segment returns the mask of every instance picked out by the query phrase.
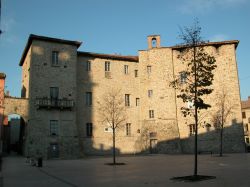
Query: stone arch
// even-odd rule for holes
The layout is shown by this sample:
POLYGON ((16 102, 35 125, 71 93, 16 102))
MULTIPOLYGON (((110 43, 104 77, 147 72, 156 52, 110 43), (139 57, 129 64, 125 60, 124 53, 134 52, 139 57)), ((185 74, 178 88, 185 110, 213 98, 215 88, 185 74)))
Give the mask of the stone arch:
POLYGON ((21 116, 24 120, 26 123, 28 119, 28 99, 21 98, 9 97, 5 97, 4 102, 4 114, 2 115, 7 116, 13 114, 17 114, 21 116))

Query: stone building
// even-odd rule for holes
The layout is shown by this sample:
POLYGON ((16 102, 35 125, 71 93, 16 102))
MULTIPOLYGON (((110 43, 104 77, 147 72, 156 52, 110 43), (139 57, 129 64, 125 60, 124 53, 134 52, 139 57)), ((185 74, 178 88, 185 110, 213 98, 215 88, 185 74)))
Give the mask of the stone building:
POLYGON ((242 109, 242 114, 243 122, 244 130, 245 142, 248 150, 250 153, 250 96, 248 96, 248 100, 244 101, 241 101, 242 109))
MULTIPOLYGON (((15 108, 16 113, 20 112, 25 122, 25 132, 23 138, 23 148, 25 155, 34 156, 41 155, 45 158, 69 158, 80 157, 84 155, 97 155, 110 154, 112 146, 112 134, 107 124, 103 123, 98 111, 98 102, 102 100, 104 94, 113 89, 119 90, 126 106, 127 119, 122 128, 117 131, 116 151, 121 154, 154 153, 193 153, 194 131, 191 120, 183 117, 180 110, 184 103, 176 97, 177 91, 169 86, 171 81, 183 71, 183 66, 178 58, 184 46, 161 47, 159 35, 152 35, 147 37, 148 49, 139 51, 137 56, 128 56, 94 53, 78 51, 81 42, 34 35, 30 35, 19 64, 22 68, 22 86, 21 97, 18 104, 10 98, 5 99, 6 115, 11 112, 14 105, 25 107, 22 111, 19 106, 15 108)), ((210 42, 205 44, 206 50, 216 58, 217 68, 215 72, 213 87, 215 91, 205 99, 211 102, 212 108, 207 111, 206 118, 210 119, 216 107, 217 92, 222 89, 227 90, 230 97, 230 103, 234 104, 234 112, 227 121, 224 133, 224 152, 244 152, 244 139, 242 123, 240 94, 236 58, 236 49, 239 42, 236 40, 219 42, 210 42)), ((201 126, 199 130, 199 151, 208 151, 219 152, 219 134, 214 128, 201 126)))

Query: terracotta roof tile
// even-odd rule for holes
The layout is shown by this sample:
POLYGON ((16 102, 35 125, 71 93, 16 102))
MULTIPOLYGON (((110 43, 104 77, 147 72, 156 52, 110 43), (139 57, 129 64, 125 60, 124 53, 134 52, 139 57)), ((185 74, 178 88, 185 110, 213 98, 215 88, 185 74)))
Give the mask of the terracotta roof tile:
POLYGON ((241 101, 242 109, 249 108, 250 108, 250 96, 249 95, 248 100, 244 101, 241 101))

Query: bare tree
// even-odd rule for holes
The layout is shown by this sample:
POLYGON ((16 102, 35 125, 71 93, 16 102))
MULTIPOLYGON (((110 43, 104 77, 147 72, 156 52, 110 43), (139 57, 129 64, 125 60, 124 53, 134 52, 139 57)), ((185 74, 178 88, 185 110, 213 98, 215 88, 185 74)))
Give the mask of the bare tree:
POLYGON ((124 102, 124 99, 121 94, 119 90, 111 90, 104 94, 101 102, 98 102, 99 106, 99 112, 101 116, 103 122, 108 125, 108 127, 112 129, 113 149, 112 154, 113 152, 113 163, 115 166, 116 162, 116 133, 118 129, 123 127, 126 120, 126 110, 124 102))
POLYGON ((216 112, 212 115, 212 124, 214 128, 220 132, 220 147, 219 154, 222 158, 223 154, 223 132, 225 125, 226 122, 228 118, 233 111, 233 105, 229 103, 228 96, 229 98, 227 91, 226 93, 224 87, 221 92, 217 93, 216 98, 217 96, 217 100, 218 100, 216 104, 217 108, 216 112))
POLYGON ((211 87, 213 80, 214 75, 213 71, 216 67, 215 63, 216 61, 214 57, 206 52, 205 47, 205 41, 202 40, 201 35, 201 28, 197 20, 192 27, 184 27, 181 31, 180 37, 184 43, 180 47, 180 54, 178 57, 184 65, 185 69, 184 71, 180 72, 179 71, 180 75, 176 77, 174 81, 172 81, 170 85, 176 89, 180 91, 176 98, 181 98, 186 105, 190 101, 194 107, 181 107, 181 110, 184 116, 185 117, 190 116, 194 117, 195 128, 194 155, 195 156, 194 163, 194 176, 197 176, 197 157, 198 153, 197 146, 198 124, 201 123, 199 119, 199 115, 201 110, 208 109, 210 105, 204 101, 203 96, 212 93, 213 89, 211 87))

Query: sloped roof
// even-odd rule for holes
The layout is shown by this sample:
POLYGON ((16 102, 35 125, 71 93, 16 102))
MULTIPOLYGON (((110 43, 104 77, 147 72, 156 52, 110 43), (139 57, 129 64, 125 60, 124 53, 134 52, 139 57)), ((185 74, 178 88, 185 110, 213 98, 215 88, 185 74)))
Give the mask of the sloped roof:
POLYGON ((241 101, 242 110, 243 109, 250 108, 250 97, 249 95, 248 100, 244 101, 241 101))
POLYGON ((20 61, 19 64, 21 66, 23 65, 24 61, 25 58, 31 45, 33 40, 47 41, 52 42, 66 44, 73 45, 77 46, 77 49, 82 43, 83 42, 75 41, 67 40, 55 38, 42 36, 31 34, 30 35, 27 42, 25 47, 20 61))
POLYGON ((125 56, 113 54, 103 54, 99 53, 83 52, 78 52, 78 55, 80 55, 96 58, 102 58, 116 60, 122 60, 127 61, 138 62, 139 60, 138 56, 125 56))

